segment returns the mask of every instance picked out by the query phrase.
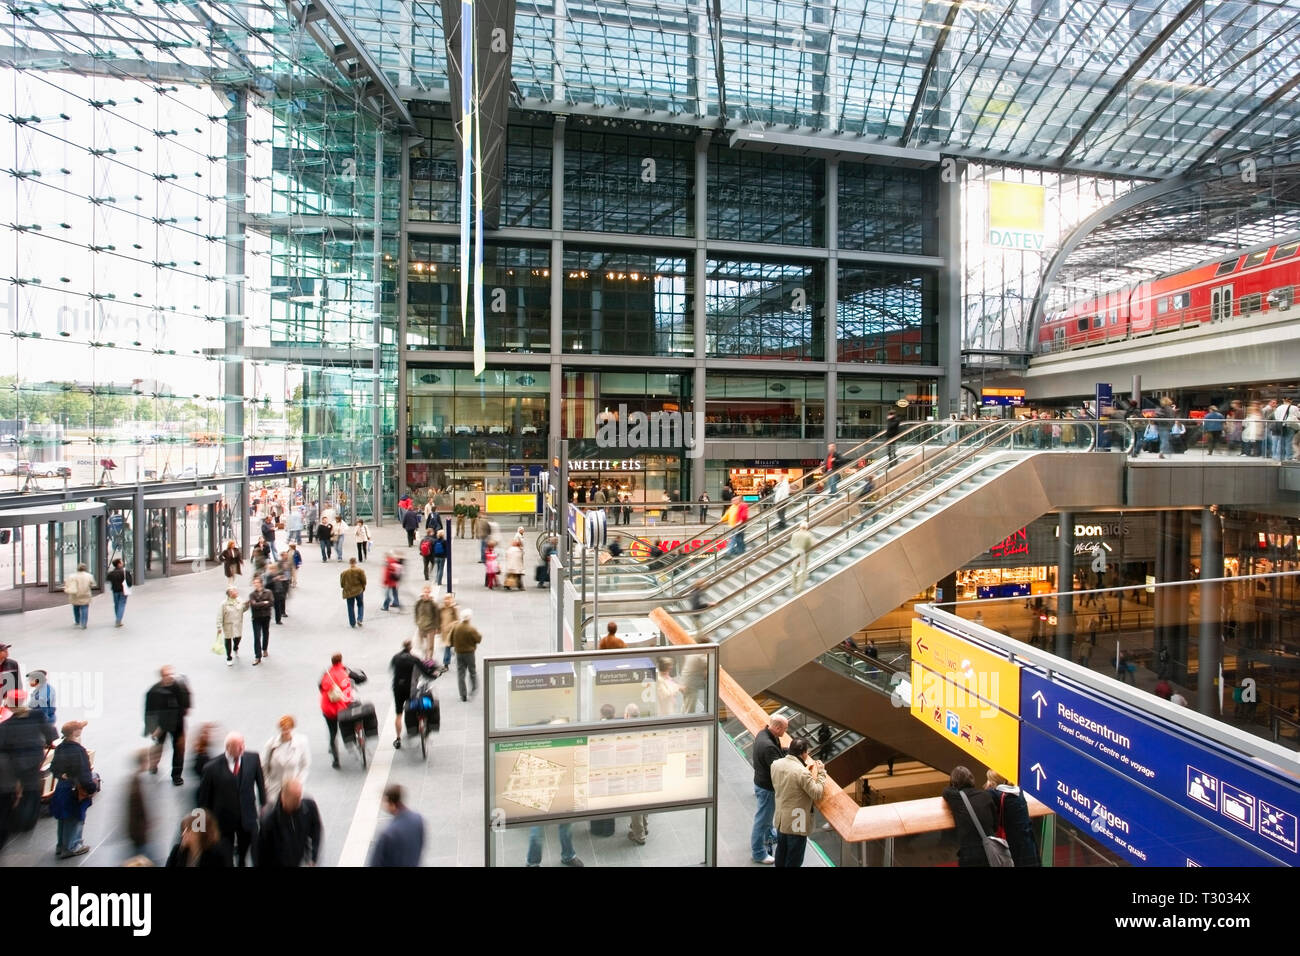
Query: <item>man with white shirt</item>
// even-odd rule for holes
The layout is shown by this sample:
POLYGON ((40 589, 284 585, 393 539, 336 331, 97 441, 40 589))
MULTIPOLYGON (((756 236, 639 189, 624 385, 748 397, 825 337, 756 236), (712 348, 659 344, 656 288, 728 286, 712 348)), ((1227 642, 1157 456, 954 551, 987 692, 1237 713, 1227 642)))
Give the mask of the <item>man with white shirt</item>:
POLYGON ((266 803, 266 789, 259 754, 245 752, 244 737, 237 733, 232 733, 226 738, 224 759, 210 760, 203 771, 199 791, 199 805, 214 815, 223 841, 231 851, 237 866, 244 866, 249 852, 256 840, 260 808, 266 803))

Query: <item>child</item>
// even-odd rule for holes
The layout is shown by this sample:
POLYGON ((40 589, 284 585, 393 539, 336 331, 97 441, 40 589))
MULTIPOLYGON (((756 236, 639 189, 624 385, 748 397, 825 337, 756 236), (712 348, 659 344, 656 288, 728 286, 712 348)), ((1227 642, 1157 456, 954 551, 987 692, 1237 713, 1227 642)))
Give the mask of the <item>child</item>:
POLYGON ((495 589, 497 585, 497 576, 499 571, 499 567, 495 547, 495 541, 489 540, 486 545, 484 557, 485 569, 485 583, 488 589, 495 589))

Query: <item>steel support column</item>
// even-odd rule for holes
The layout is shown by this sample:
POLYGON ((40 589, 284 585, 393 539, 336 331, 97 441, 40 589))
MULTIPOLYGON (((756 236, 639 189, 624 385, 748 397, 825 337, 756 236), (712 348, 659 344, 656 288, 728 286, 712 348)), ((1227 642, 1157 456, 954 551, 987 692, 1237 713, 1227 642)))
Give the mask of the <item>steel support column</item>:
POLYGON ((1208 716, 1218 716, 1218 706, 1216 691, 1222 656, 1221 628, 1223 585, 1214 580, 1223 577, 1223 547, 1221 519, 1213 508, 1204 508, 1201 513, 1201 551, 1200 570, 1201 588, 1199 607, 1200 614, 1198 658, 1198 676, 1196 710, 1208 716))
POLYGON ((1074 536, 1074 516, 1072 512, 1063 511, 1059 513, 1058 534, 1057 589, 1059 593, 1055 642, 1055 654, 1068 660, 1071 656, 1071 641, 1074 635, 1073 578, 1075 541, 1074 536))

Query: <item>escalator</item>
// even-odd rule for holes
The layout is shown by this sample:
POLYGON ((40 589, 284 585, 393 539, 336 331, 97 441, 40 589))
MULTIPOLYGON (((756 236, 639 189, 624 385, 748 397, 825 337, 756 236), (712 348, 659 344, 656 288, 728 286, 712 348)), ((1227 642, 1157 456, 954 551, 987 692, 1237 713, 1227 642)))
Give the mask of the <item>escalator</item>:
MULTIPOLYGON (((957 442, 936 453, 923 468, 868 499, 853 498, 851 483, 841 484, 841 496, 821 504, 809 522, 814 542, 807 556, 806 587, 794 589, 795 559, 788 545, 790 531, 772 535, 768 543, 727 562, 717 574, 695 578, 693 586, 707 596, 707 607, 696 611, 693 598, 665 601, 656 614, 667 613, 698 640, 719 642, 721 666, 750 693, 771 688, 843 640, 1043 514, 1060 509, 1070 510, 1112 506, 1121 496, 1125 455, 1101 452, 1025 450, 1025 436, 1038 422, 1003 423, 979 436, 979 443, 957 442)), ((602 600, 602 613, 617 612, 602 600)))
MULTIPOLYGON (((945 772, 958 764, 969 766, 981 780, 985 767, 910 714, 905 682, 900 692, 898 685, 907 678, 908 660, 888 662, 869 658, 865 654, 839 647, 804 665, 767 688, 767 695, 833 725, 861 735, 862 739, 841 757, 839 773, 849 781, 892 758, 913 759, 945 772), (846 758, 858 750, 853 767, 846 758)), ((845 784, 828 763, 833 779, 845 784)))

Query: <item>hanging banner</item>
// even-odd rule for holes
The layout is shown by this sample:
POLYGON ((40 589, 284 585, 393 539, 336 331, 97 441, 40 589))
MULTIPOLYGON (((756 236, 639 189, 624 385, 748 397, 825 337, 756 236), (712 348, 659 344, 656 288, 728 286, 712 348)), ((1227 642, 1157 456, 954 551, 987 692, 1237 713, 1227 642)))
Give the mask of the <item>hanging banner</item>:
POLYGON ((474 17, 473 0, 462 0, 460 25, 461 37, 461 96, 462 118, 461 155, 460 226, 460 299, 462 318, 462 336, 468 334, 471 246, 472 199, 471 182, 473 164, 472 137, 476 126, 471 85, 474 61, 474 17))

